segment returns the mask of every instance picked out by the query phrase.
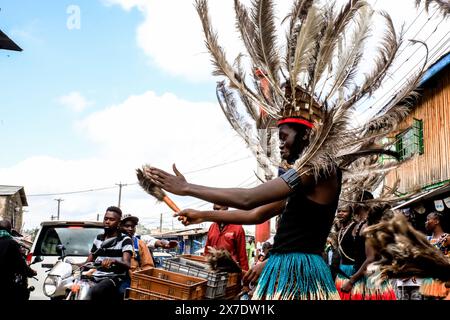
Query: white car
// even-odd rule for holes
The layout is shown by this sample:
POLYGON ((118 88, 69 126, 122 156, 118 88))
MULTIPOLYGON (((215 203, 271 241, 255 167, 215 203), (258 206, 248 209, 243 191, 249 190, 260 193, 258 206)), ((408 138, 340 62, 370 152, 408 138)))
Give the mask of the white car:
POLYGON ((60 221, 41 222, 41 227, 36 237, 30 252, 27 257, 27 262, 32 264, 31 268, 37 271, 37 280, 30 278, 28 284, 36 288, 30 295, 30 300, 48 300, 43 291, 43 284, 48 272, 54 265, 58 261, 59 255, 57 251, 57 246, 61 244, 65 247, 66 258, 70 258, 73 262, 78 263, 86 261, 91 249, 93 242, 97 235, 104 233, 103 224, 100 222, 60 221))

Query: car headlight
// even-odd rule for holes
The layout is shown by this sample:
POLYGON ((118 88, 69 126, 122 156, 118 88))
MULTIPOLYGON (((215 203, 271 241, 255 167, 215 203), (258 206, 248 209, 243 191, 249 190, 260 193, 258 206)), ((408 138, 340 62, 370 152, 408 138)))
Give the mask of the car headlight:
POLYGON ((50 275, 48 276, 47 276, 44 282, 43 289, 45 295, 49 297, 51 297, 56 291, 56 290, 60 283, 60 277, 56 276, 52 276, 50 275))

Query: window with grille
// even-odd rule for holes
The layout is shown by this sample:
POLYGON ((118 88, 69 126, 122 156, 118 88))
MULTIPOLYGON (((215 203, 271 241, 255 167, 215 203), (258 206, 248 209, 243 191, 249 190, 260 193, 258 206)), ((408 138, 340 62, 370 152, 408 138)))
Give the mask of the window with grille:
POLYGON ((401 133, 396 136, 396 150, 399 154, 400 160, 404 160, 409 158, 416 154, 420 155, 424 153, 423 132, 423 120, 414 119, 413 125, 401 133))

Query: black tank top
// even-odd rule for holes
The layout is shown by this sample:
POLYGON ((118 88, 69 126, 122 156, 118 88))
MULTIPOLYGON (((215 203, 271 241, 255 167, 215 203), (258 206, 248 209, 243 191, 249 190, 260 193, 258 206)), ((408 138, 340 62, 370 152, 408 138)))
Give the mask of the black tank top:
POLYGON ((339 182, 339 187, 336 198, 331 204, 325 205, 319 204, 307 198, 302 191, 294 192, 288 197, 285 209, 281 215, 280 224, 274 239, 274 245, 271 251, 273 253, 280 253, 299 252, 321 254, 325 248, 326 240, 331 228, 334 218, 338 203, 341 186, 342 173, 338 169, 337 174, 339 182))
POLYGON ((359 269, 362 265, 366 259, 365 246, 365 237, 361 235, 360 236, 361 231, 365 224, 365 221, 358 223, 360 224, 354 228, 356 228, 355 245, 355 262, 354 264, 356 269, 359 269))

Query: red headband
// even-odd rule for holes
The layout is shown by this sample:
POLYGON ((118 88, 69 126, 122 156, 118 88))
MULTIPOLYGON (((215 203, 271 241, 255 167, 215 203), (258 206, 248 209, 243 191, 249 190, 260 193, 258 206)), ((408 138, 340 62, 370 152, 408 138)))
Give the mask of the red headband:
POLYGON ((279 127, 281 124, 290 123, 295 123, 304 125, 308 127, 309 128, 313 128, 314 126, 312 122, 303 119, 295 118, 284 118, 286 119, 279 120, 277 124, 279 127))

